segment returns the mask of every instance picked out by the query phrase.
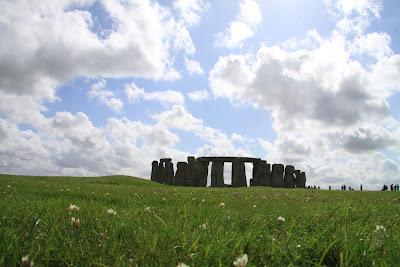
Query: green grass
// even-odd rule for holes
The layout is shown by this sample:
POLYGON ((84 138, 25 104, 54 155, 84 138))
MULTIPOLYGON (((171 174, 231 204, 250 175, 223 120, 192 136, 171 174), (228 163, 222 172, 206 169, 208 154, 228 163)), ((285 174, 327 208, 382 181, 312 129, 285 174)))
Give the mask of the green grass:
POLYGON ((124 176, 86 178, 70 177, 33 177, 0 175, 0 266, 18 266, 22 256, 28 254, 37 266, 176 266, 180 261, 192 266, 232 266, 235 259, 244 253, 248 255, 249 261, 248 266, 334 266, 400 266, 400 194, 396 192, 358 192, 324 191, 264 188, 196 188, 165 186, 140 179, 124 176), (82 223, 78 229, 69 223, 72 216, 79 218, 82 223), (81 210, 70 213, 67 208, 71 203, 79 206, 81 210), (117 212, 116 217, 106 214, 109 207, 117 212), (376 225, 383 225, 387 231, 376 231, 376 225), (280 215, 286 219, 283 223, 276 220, 280 215), (226 207, 218 206, 223 201, 226 207))

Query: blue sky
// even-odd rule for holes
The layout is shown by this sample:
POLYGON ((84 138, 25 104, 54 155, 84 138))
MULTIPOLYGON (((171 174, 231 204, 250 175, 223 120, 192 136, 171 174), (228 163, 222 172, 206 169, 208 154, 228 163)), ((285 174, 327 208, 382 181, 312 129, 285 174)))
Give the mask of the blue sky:
POLYGON ((170 156, 176 162, 189 156, 228 155, 261 157, 272 163, 286 163, 306 171, 310 184, 339 186, 344 182, 356 186, 361 183, 372 189, 383 183, 400 183, 400 149, 400 22, 398 1, 358 0, 319 1, 315 0, 304 2, 292 0, 272 1, 243 0, 235 1, 168 1, 66 0, 62 1, 0 1, 3 10, 7 11, 0 15, 0 32, 4 38, 0 47, 0 172, 13 173, 59 175, 98 175, 118 173, 148 177, 151 160, 170 156))

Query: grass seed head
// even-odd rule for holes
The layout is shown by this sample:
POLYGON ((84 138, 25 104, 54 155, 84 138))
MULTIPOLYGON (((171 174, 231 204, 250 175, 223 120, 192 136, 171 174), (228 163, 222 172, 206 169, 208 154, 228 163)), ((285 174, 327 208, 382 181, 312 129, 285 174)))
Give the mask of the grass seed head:
POLYGON ((243 254, 243 255, 237 258, 236 261, 233 262, 234 266, 240 267, 244 267, 246 266, 248 262, 248 258, 247 254, 243 254))
POLYGON ((107 210, 107 214, 111 216, 115 216, 117 214, 115 210, 114 212, 114 210, 110 208, 110 209, 107 210))
POLYGON ((33 265, 33 261, 30 261, 29 259, 29 255, 25 255, 27 256, 22 257, 21 262, 21 267, 32 267, 33 265))
POLYGON ((72 212, 75 211, 79 211, 80 210, 78 206, 73 204, 70 204, 69 208, 67 209, 72 212))

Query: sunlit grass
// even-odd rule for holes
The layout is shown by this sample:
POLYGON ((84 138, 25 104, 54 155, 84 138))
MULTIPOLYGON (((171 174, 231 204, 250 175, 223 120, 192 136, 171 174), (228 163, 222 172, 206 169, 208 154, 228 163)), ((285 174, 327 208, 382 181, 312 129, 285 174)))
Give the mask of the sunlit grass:
POLYGON ((165 186, 132 177, 118 176, 90 178, 56 177, 28 177, 0 175, 0 266, 19 266, 22 256, 29 255, 35 266, 49 265, 56 266, 176 266, 181 263, 192 266, 232 266, 235 261, 247 253, 249 266, 308 266, 312 265, 395 266, 400 262, 400 194, 396 192, 360 192, 322 191, 261 188, 192 188, 165 186))

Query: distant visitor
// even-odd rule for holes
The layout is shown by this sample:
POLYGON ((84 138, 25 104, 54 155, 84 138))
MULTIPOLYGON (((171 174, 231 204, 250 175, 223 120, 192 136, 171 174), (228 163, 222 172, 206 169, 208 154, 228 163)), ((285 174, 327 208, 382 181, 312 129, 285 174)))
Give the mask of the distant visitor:
POLYGON ((259 158, 239 157, 201 157, 197 158, 189 156, 186 162, 178 162, 176 171, 174 171, 174 166, 171 158, 163 158, 158 161, 152 161, 151 180, 163 184, 182 186, 205 187, 207 186, 208 169, 210 161, 212 163, 211 168, 211 187, 244 187, 248 186, 246 178, 245 163, 253 163, 253 168, 252 179, 250 179, 250 186, 265 186, 285 188, 306 188, 306 173, 295 169, 292 165, 274 164, 268 164, 266 161, 259 158), (232 184, 228 185, 224 183, 224 162, 232 162, 232 184))

